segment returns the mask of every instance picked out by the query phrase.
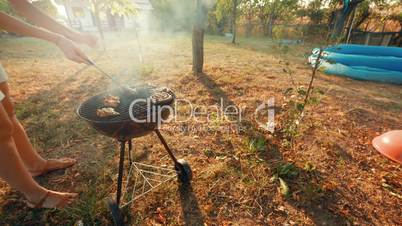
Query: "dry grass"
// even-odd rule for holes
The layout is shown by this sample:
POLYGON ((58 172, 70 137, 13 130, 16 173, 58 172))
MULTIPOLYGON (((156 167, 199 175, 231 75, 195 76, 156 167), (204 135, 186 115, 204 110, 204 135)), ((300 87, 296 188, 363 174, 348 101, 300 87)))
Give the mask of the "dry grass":
MULTIPOLYGON (((315 93, 316 103, 308 105, 302 123, 292 135, 292 145, 283 129, 289 124, 290 101, 297 97, 285 94, 286 90, 293 87, 290 76, 282 70, 287 67, 294 71, 292 77, 296 86, 307 86, 311 69, 304 61, 313 44, 285 47, 263 39, 243 39, 235 47, 220 37, 207 37, 205 49, 205 74, 198 77, 191 75, 191 38, 184 34, 173 36, 157 34, 143 38, 145 64, 139 66, 134 34, 116 33, 108 37, 108 50, 101 55, 94 51, 90 53, 100 66, 130 84, 150 82, 171 87, 180 98, 190 99, 194 105, 219 104, 220 97, 227 103, 245 106, 247 115, 240 125, 245 129, 240 133, 229 133, 219 130, 203 132, 171 132, 174 127, 229 126, 226 122, 197 123, 193 122, 167 124, 162 131, 178 156, 188 159, 194 171, 194 180, 191 187, 181 187, 175 182, 170 182, 137 202, 127 211, 131 217, 127 220, 134 225, 164 224, 169 225, 282 225, 397 225, 401 223, 401 199, 394 194, 402 194, 401 167, 379 155, 370 145, 372 137, 388 130, 402 128, 402 92, 400 87, 319 75, 315 88, 322 91, 315 93), (268 134, 256 126, 250 114, 254 107, 271 97, 275 97, 277 113, 276 134, 268 134), (290 195, 282 196, 279 182, 274 178, 279 175, 288 184, 290 195), (283 166, 291 166, 294 173, 282 173, 283 166), (257 146, 250 145, 250 141, 262 139, 257 146), (290 66, 284 66, 283 60, 291 62, 290 66)), ((109 87, 109 81, 104 79, 93 69, 67 62, 55 48, 39 41, 22 38, 2 38, 0 60, 11 76, 12 94, 17 104, 17 112, 38 151, 45 157, 69 156, 79 159, 78 165, 61 173, 53 173, 39 180, 46 187, 59 190, 81 192, 80 200, 66 210, 32 210, 25 207, 20 194, 9 189, 4 182, 1 186, 0 204, 1 202, 0 225, 40 225, 46 222, 50 225, 72 225, 81 219, 86 225, 111 225, 111 220, 103 201, 115 187, 117 164, 115 142, 96 133, 76 117, 74 111, 77 105, 86 98, 109 87)), ((156 163, 166 154, 154 135, 134 140, 137 153, 149 153, 145 161, 156 163)), ((185 112, 185 106, 178 111, 185 112)))

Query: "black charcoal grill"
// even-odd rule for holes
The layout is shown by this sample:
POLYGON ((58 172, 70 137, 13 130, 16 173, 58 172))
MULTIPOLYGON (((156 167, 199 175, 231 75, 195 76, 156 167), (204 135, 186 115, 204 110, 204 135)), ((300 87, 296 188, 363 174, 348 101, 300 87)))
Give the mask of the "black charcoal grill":
MULTIPOLYGON (((152 173, 149 169, 158 169, 158 173, 152 172, 164 177, 161 172, 175 172, 178 178, 181 183, 189 183, 192 176, 191 170, 188 164, 185 160, 177 160, 158 128, 161 123, 169 117, 175 100, 175 95, 169 88, 160 88, 148 85, 144 86, 133 87, 129 89, 115 89, 97 95, 88 99, 79 106, 77 112, 80 118, 88 122, 91 126, 104 135, 117 139, 120 143, 120 156, 117 186, 116 199, 108 202, 116 225, 123 225, 123 219, 120 212, 123 183, 124 166, 126 147, 128 143, 128 159, 130 167, 128 177, 132 174, 133 169, 139 171, 146 181, 151 181, 145 178, 144 172, 152 173), (174 168, 170 171, 159 167, 146 165, 141 163, 136 163, 132 160, 133 138, 144 136, 153 132, 155 132, 163 145, 174 164, 174 168), (103 102, 106 95, 118 96, 120 100, 120 105, 114 109, 120 115, 103 118, 98 116, 95 112, 99 109, 105 107, 103 102), (148 166, 147 170, 140 170, 139 166, 148 166)), ((127 178, 126 189, 127 192, 130 178, 127 178)), ((134 191, 137 185, 134 185, 133 193, 131 197, 134 198, 134 191)), ((166 176, 162 182, 166 182, 169 176, 166 176)), ((148 183, 151 188, 158 187, 148 183)), ((123 205, 132 204, 132 200, 123 205)))

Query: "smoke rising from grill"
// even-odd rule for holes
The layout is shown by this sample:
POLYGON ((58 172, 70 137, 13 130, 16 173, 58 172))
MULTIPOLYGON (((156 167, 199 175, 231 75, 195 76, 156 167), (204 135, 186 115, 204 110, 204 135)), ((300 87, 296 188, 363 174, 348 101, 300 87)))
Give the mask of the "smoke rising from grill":
MULTIPOLYGON (((195 18, 195 1, 167 0, 149 0, 154 10, 146 11, 138 11, 135 17, 135 27, 121 32, 108 32, 106 35, 106 51, 113 51, 113 49, 108 49, 108 42, 123 42, 118 45, 124 45, 125 52, 120 50, 121 58, 115 59, 109 59, 110 62, 115 62, 111 69, 106 68, 104 69, 115 75, 116 79, 129 86, 154 82, 152 78, 157 68, 163 66, 153 61, 153 56, 159 54, 174 56, 176 54, 176 50, 172 42, 160 41, 165 39, 159 37, 178 37, 188 39, 188 48, 191 48, 191 37, 189 34, 191 32, 193 23, 195 18), (127 39, 126 34, 132 38, 132 42, 128 43, 122 43, 127 39)), ((206 8, 212 7, 216 1, 214 0, 203 0, 206 8)), ((108 89, 116 88, 115 85, 109 82, 108 89)), ((188 55, 188 60, 191 61, 191 55, 188 55)), ((189 49, 190 54, 192 49, 189 49)))

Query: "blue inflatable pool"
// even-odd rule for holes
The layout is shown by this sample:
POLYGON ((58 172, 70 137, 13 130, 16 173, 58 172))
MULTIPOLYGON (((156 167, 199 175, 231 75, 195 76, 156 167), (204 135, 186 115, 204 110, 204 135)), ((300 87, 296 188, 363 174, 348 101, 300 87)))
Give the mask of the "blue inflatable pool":
MULTIPOLYGON (((320 68, 322 70, 327 74, 331 74, 350 77, 355 79, 372 81, 398 84, 402 84, 402 48, 394 47, 370 46, 340 44, 342 45, 331 46, 326 48, 323 53, 320 68)), ((319 51, 319 49, 314 49, 312 54, 309 58, 310 63, 314 65, 316 61, 319 51)))
POLYGON ((374 46, 361 45, 351 44, 340 44, 335 46, 330 46, 325 49, 326 51, 334 53, 350 54, 357 55, 382 56, 390 56, 402 58, 402 48, 398 47, 394 47, 374 46))

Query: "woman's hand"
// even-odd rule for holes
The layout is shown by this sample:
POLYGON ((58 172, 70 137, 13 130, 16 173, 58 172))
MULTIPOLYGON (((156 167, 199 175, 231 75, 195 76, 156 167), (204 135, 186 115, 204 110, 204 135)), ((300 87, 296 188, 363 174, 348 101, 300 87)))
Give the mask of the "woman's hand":
POLYGON ((98 39, 95 35, 90 34, 86 33, 76 33, 72 39, 73 40, 78 43, 86 44, 88 46, 92 48, 96 48, 97 47, 98 39))
POLYGON ((80 48, 79 48, 70 40, 61 36, 56 40, 55 44, 61 49, 65 56, 68 59, 78 63, 84 63, 88 64, 89 60, 89 58, 84 54, 80 48))
POLYGON ((81 37, 82 43, 84 43, 90 47, 92 48, 96 48, 98 44, 98 39, 95 35, 89 34, 87 34, 81 33, 81 37))

